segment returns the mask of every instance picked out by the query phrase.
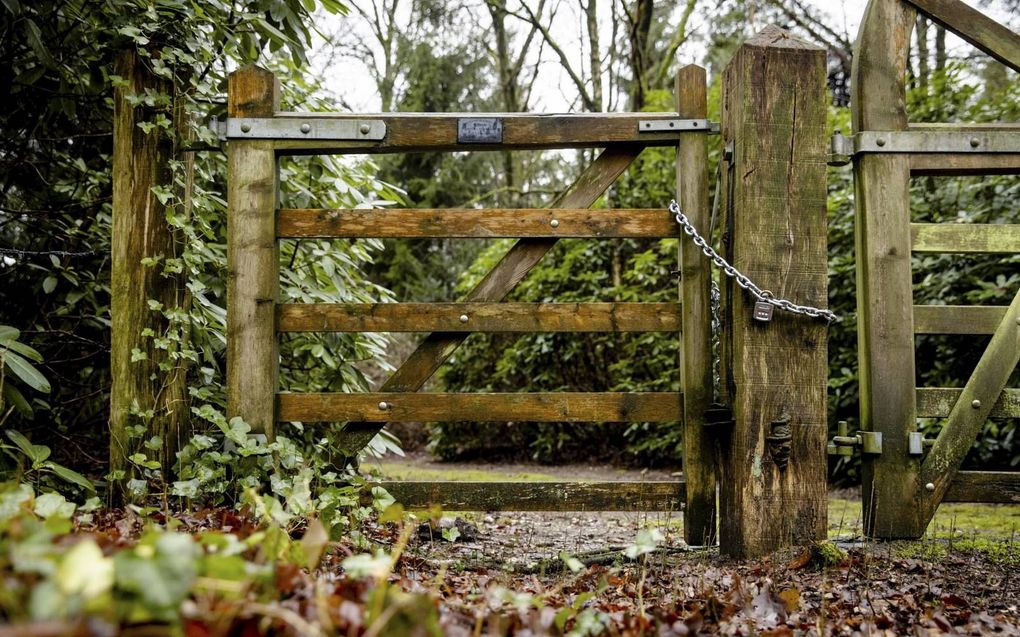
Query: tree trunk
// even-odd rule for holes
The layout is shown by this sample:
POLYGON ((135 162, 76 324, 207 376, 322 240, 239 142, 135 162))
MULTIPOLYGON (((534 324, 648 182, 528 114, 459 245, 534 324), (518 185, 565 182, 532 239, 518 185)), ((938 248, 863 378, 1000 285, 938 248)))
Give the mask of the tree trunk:
POLYGON ((168 82, 153 75, 134 51, 123 51, 116 57, 115 72, 126 82, 114 90, 112 271, 111 276, 111 359, 110 470, 122 478, 111 481, 111 497, 116 505, 126 500, 125 483, 137 473, 128 457, 142 449, 141 443, 157 435, 163 440, 154 458, 160 462, 164 478, 169 479, 187 413, 185 373, 165 348, 157 347, 155 337, 166 337, 171 327, 161 311, 150 309, 150 302, 157 302, 162 309, 180 308, 185 286, 181 276, 164 274, 162 259, 177 256, 178 246, 171 229, 166 222, 166 208, 151 190, 157 186, 170 187, 174 181, 169 162, 173 157, 173 141, 167 131, 155 125, 148 133, 138 126, 153 119, 151 108, 129 104, 129 97, 149 91, 167 95, 175 88, 168 82), (128 427, 141 424, 147 429, 142 436, 130 436, 128 427), (160 259, 153 265, 143 265, 143 259, 160 259), (149 329, 154 336, 142 336, 149 329))

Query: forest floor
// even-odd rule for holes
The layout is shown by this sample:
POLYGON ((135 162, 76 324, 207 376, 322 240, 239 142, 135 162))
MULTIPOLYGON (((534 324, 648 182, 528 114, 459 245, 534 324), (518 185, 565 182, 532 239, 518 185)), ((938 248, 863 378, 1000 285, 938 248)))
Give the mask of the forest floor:
MULTIPOLYGON (((413 520, 390 509, 331 540, 320 522, 272 523, 235 510, 162 511, 100 510, 68 520, 43 510, 43 497, 0 492, 0 570, 0 637, 114 636, 252 637, 265 634, 307 637, 358 635, 393 637, 495 635, 943 635, 1020 635, 1020 505, 944 505, 922 541, 866 543, 860 533, 860 503, 851 491, 829 494, 829 542, 741 562, 721 557, 716 549, 686 546, 682 538, 682 516, 677 513, 443 513, 435 531, 424 514, 413 520)), ((441 463, 418 455, 362 465, 387 479, 452 480, 659 480, 674 477, 667 471, 633 472, 603 466, 441 463)))

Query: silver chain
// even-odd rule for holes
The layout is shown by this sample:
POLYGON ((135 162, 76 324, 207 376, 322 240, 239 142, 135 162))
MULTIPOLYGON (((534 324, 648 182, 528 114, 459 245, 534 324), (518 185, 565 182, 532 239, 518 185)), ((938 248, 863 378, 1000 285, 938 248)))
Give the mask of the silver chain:
POLYGON ((680 208, 674 199, 669 205, 670 212, 674 214, 677 222, 690 237, 693 243, 700 248, 707 257, 728 276, 734 279, 739 286, 749 292, 758 301, 767 303, 788 312, 808 316, 814 318, 822 318, 829 322, 839 321, 839 317, 830 310, 796 304, 786 299, 776 297, 767 291, 763 290, 749 278, 734 267, 715 251, 699 233, 680 208))

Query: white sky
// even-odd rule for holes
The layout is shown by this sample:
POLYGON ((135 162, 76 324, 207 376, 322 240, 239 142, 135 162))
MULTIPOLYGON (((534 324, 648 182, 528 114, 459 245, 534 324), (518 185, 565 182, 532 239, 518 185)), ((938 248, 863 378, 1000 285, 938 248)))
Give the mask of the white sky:
MULTIPOLYGON (((374 80, 362 63, 352 59, 330 60, 325 43, 320 41, 310 56, 317 73, 324 77, 327 88, 355 111, 376 112, 381 108, 374 80)), ((532 112, 562 112, 576 109, 576 91, 552 51, 546 46, 529 108, 532 112)), ((581 36, 584 25, 575 1, 563 1, 550 31, 571 57, 576 69, 586 67, 587 48, 581 36)), ((829 16, 828 24, 849 34, 851 41, 855 35, 868 0, 807 0, 816 10, 829 16)), ((334 41, 357 40, 379 50, 361 18, 352 11, 349 16, 324 16, 317 26, 334 41)), ((712 29, 705 14, 696 11, 688 27, 695 40, 682 46, 677 56, 681 63, 704 63, 705 48, 702 42, 712 29)), ((603 48, 611 40, 609 8, 610 0, 603 0, 600 4, 603 48)), ((950 53, 966 51, 970 46, 951 34, 946 43, 950 53)), ((490 22, 488 12, 478 5, 476 17, 465 13, 464 20, 477 20, 485 26, 490 22)), ((980 9, 1000 21, 1008 17, 994 7, 980 9)), ((752 17, 751 31, 756 32, 766 25, 752 17)), ((521 31, 524 27, 510 17, 507 22, 521 31)), ((372 0, 350 0, 368 8, 372 0)), ((530 49, 538 51, 537 38, 530 49)), ((968 5, 976 6, 975 0, 967 0, 968 5)))

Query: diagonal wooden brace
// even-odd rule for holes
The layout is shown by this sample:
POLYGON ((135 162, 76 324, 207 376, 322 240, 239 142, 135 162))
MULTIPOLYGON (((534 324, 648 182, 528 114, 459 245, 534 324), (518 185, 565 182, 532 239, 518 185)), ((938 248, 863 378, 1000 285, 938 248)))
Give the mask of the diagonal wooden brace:
POLYGON ((952 410, 946 423, 921 466, 918 489, 919 506, 923 521, 929 522, 949 488, 960 466, 1020 360, 1020 291, 1018 291, 952 410))
MULTIPOLYGON (((501 302, 556 243, 558 239, 522 239, 517 242, 463 300, 470 302, 501 302)), ((567 193, 550 207, 556 208, 583 208, 591 206, 634 160, 645 146, 639 145, 622 145, 608 148, 579 176, 567 193)), ((441 332, 429 334, 378 391, 385 392, 416 392, 454 352, 469 334, 441 332)), ((340 451, 349 456, 359 453, 383 427, 384 423, 351 422, 346 427, 340 442, 340 451)))

